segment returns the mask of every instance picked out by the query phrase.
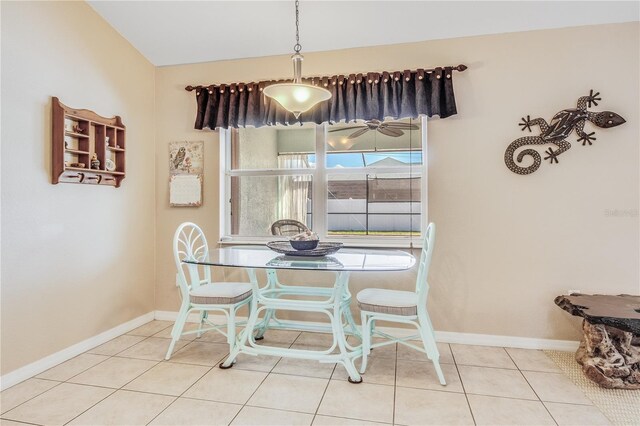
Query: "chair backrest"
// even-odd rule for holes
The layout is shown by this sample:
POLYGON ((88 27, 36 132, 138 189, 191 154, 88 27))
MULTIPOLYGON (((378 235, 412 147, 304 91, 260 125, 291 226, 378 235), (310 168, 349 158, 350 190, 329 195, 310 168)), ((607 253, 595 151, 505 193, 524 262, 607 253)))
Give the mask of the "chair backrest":
POLYGON ((183 297, 188 299, 190 289, 196 288, 200 285, 211 281, 211 272, 209 267, 189 267, 181 262, 185 260, 209 261, 209 251, 205 235, 199 226, 190 222, 185 222, 178 227, 175 233, 173 243, 174 258, 176 265, 178 276, 178 281, 180 285, 183 297), (203 270, 202 279, 200 273, 201 268, 203 270))
POLYGON ((416 292, 418 295, 418 306, 426 307, 427 298, 429 289, 429 285, 427 279, 435 242, 435 224, 430 222, 424 236, 423 245, 420 258, 416 283, 416 292))
POLYGON ((271 226, 271 231, 272 235, 276 236, 280 235, 285 236, 290 236, 298 234, 302 232, 309 231, 309 228, 304 224, 296 220, 288 219, 284 219, 274 222, 271 226))

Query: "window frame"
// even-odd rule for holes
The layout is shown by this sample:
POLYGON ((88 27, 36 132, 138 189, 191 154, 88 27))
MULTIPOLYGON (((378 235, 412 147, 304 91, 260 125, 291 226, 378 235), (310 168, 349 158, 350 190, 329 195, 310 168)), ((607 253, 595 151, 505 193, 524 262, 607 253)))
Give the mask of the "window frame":
MULTIPOLYGON (((319 236, 322 241, 341 242, 347 247, 409 248, 422 246, 422 238, 418 236, 393 236, 383 237, 377 236, 327 235, 328 225, 328 175, 344 175, 365 174, 372 171, 364 167, 326 168, 326 143, 329 126, 325 123, 316 126, 316 153, 316 163, 313 169, 231 169, 231 129, 220 129, 219 134, 219 200, 219 244, 263 244, 274 239, 272 236, 245 236, 231 235, 231 176, 266 176, 311 175, 313 183, 312 188, 313 229, 319 236)), ((428 221, 428 118, 420 115, 422 147, 422 165, 413 169, 415 177, 421 177, 421 232, 427 229, 428 221)), ((398 173, 398 168, 375 168, 376 173, 398 173)))

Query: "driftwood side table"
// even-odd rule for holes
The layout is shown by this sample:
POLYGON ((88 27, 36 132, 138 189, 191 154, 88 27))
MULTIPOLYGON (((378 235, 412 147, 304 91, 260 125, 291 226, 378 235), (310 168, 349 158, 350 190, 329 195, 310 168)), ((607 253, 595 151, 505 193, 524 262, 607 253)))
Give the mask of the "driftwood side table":
POLYGON ((626 295, 590 295, 577 294, 568 296, 559 296, 555 298, 555 303, 561 308, 575 316, 583 316, 583 327, 584 337, 576 353, 576 361, 581 365, 583 371, 587 377, 601 386, 607 388, 640 389, 640 296, 626 295))

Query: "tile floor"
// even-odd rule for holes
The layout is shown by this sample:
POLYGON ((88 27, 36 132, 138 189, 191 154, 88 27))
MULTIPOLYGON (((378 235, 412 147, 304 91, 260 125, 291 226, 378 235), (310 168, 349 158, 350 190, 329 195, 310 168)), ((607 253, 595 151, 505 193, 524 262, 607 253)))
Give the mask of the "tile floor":
MULTIPOLYGON (((403 346, 390 346, 374 349, 362 384, 349 384, 343 367, 302 360, 242 356, 233 369, 221 370, 216 365, 227 355, 227 346, 219 335, 209 333, 196 340, 191 336, 178 343, 171 361, 162 361, 169 342, 170 322, 154 321, 2 392, 0 410, 0 425, 38 424, 43 425, 182 425, 426 425, 430 424, 445 425, 532 425, 609 424, 606 418, 542 351, 447 344, 439 344, 442 366, 449 385, 445 387, 439 385, 431 364, 424 355, 403 346)), ((326 337, 291 331, 269 331, 263 342, 279 346, 312 347, 326 342, 326 337)))

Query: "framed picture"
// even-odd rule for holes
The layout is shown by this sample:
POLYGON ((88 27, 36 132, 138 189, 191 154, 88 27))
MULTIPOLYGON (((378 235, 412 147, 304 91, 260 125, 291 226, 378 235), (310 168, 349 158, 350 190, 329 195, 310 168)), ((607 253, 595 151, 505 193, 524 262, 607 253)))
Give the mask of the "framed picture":
POLYGON ((202 176, 193 174, 183 174, 181 175, 172 175, 170 179, 170 205, 173 207, 198 207, 202 205, 202 176))
POLYGON ((169 198, 170 206, 175 207, 198 207, 202 205, 202 195, 203 173, 204 160, 203 155, 204 141, 193 142, 187 141, 180 141, 178 142, 170 142, 169 147, 169 169, 170 173, 169 192, 169 198))
POLYGON ((203 152, 204 142, 200 141, 194 142, 182 141, 180 142, 170 142, 169 147, 169 167, 171 175, 178 174, 203 174, 203 152))

